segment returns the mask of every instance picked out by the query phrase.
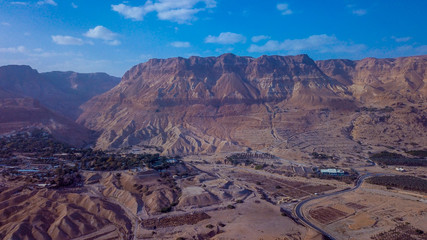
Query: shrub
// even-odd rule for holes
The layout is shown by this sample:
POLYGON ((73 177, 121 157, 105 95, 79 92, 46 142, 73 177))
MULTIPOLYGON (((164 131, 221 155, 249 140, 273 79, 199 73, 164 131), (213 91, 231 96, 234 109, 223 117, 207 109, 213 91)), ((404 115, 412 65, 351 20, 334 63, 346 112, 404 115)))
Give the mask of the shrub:
POLYGON ((380 176, 374 177, 367 179, 367 182, 373 184, 386 186, 388 188, 392 188, 394 187, 406 190, 418 191, 422 192, 427 193, 427 180, 411 176, 407 176, 403 175, 404 176, 380 176))
POLYGON ((211 224, 207 224, 209 225, 206 225, 206 229, 207 228, 211 229, 215 227, 211 224))
POLYGON ((172 207, 170 206, 166 207, 165 207, 161 209, 161 212, 164 213, 170 212, 172 209, 172 207))

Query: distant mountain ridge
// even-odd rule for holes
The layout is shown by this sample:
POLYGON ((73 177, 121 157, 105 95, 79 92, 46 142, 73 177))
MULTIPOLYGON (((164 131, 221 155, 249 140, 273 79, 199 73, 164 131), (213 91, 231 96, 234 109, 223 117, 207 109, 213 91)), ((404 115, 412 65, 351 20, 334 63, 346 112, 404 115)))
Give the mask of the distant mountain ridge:
POLYGON ((55 71, 53 72, 39 73, 34 69, 29 66, 23 65, 9 65, 0 67, 0 89, 12 93, 16 96, 25 97, 30 97, 39 100, 41 104, 72 119, 76 119, 81 113, 79 106, 94 96, 103 93, 107 91, 119 83, 120 78, 114 77, 104 73, 89 73, 85 74, 68 71, 64 72, 55 71))
POLYGON ((291 147, 289 137, 318 129, 323 127, 325 110, 329 111, 328 118, 342 118, 347 115, 353 119, 341 119, 342 125, 338 127, 347 136, 341 136, 353 147, 358 147, 352 136, 364 138, 356 134, 357 126, 351 127, 352 122, 361 116, 355 115, 357 108, 364 106, 390 106, 398 104, 424 104, 426 97, 427 56, 421 56, 391 59, 335 60, 315 61, 306 55, 282 56, 241 57, 231 54, 225 54, 218 57, 192 57, 188 58, 152 59, 147 62, 135 66, 125 73, 120 84, 104 94, 95 97, 83 105, 84 111, 76 121, 101 134, 97 142, 98 148, 110 148, 140 145, 151 145, 162 146, 165 153, 187 153, 225 151, 247 147, 258 149, 274 145, 287 144, 291 147), (346 129, 356 129, 348 134, 346 129))
POLYGON ((15 131, 20 131, 35 128, 41 128, 47 130, 56 138, 74 145, 86 145, 93 141, 94 135, 90 130, 74 122, 81 112, 80 105, 94 96, 109 90, 119 82, 119 78, 113 77, 103 73, 83 74, 72 72, 56 72, 40 73, 28 66, 11 65, 0 67, 0 134, 9 133, 15 131))

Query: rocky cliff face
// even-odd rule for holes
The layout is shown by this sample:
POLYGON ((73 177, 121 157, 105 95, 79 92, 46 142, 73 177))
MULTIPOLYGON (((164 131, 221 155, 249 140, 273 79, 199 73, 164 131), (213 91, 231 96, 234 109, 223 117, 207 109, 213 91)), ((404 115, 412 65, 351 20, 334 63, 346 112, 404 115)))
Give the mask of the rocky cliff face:
POLYGON ((289 56, 263 56, 258 58, 242 57, 226 54, 218 57, 193 57, 189 58, 153 59, 130 69, 123 77, 121 83, 108 92, 92 99, 83 105, 84 112, 77 121, 89 128, 102 133, 96 144, 100 148, 110 148, 139 145, 161 145, 167 154, 240 150, 245 147, 257 149, 303 149, 307 152, 314 151, 341 152, 358 150, 362 141, 405 146, 411 142, 427 141, 426 127, 419 118, 425 115, 427 56, 391 59, 331 60, 313 62, 307 55, 289 56), (410 115, 408 111, 414 106, 420 111, 416 114, 410 115), (376 124, 383 124, 381 132, 373 131, 376 124), (418 129, 416 133, 407 133, 411 128, 418 129), (386 105, 388 110, 382 110, 386 105))
POLYGON ((322 108, 339 109, 343 111, 354 110, 356 107, 346 86, 338 81, 329 77, 320 70, 314 61, 306 55, 292 56, 263 56, 259 58, 241 57, 230 54, 226 54, 219 57, 192 57, 188 59, 176 58, 162 60, 154 59, 134 67, 123 76, 121 83, 110 91, 94 98, 83 105, 84 112, 77 121, 91 129, 101 132, 101 136, 98 140, 97 146, 101 148, 118 147, 133 145, 152 145, 163 146, 165 153, 177 153, 208 152, 235 149, 245 146, 266 146, 282 141, 288 124, 306 126, 305 122, 290 123, 282 120, 285 112, 293 111, 292 108, 303 108, 308 111, 322 108))
POLYGON ((357 100, 364 104, 389 104, 389 101, 403 101, 408 100, 412 102, 421 102, 426 100, 427 94, 427 86, 426 82, 427 76, 427 56, 410 57, 383 59, 367 58, 359 61, 343 60, 328 60, 316 62, 319 67, 325 74, 347 86, 357 100))
POLYGON ((72 119, 76 119, 81 114, 80 105, 87 101, 91 98, 107 91, 119 83, 119 78, 113 77, 103 73, 92 73, 84 74, 72 72, 56 72, 40 73, 28 66, 9 65, 0 67, 0 98, 10 97, 10 93, 19 97, 28 97, 36 99, 46 107, 72 119), (7 96, 5 92, 9 93, 7 96))

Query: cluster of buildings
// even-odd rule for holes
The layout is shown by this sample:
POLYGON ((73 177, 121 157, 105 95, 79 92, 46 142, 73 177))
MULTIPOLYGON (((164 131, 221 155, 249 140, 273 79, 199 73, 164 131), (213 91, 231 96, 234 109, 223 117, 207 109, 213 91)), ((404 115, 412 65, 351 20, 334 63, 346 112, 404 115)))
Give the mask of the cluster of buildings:
POLYGON ((344 171, 340 169, 330 168, 328 169, 320 169, 320 173, 324 175, 341 176, 345 175, 345 171, 344 171))

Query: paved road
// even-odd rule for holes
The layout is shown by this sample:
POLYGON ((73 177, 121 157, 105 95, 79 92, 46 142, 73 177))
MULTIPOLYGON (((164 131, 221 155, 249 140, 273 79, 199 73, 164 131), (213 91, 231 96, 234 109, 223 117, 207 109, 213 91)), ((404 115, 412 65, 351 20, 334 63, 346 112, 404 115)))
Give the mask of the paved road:
POLYGON ((307 225, 311 227, 319 232, 329 239, 332 240, 337 239, 333 237, 329 234, 308 220, 304 215, 302 211, 302 207, 307 203, 314 200, 322 198, 336 195, 341 194, 352 191, 358 189, 366 178, 374 175, 368 173, 368 174, 362 176, 357 179, 356 185, 352 188, 346 189, 339 191, 318 196, 306 199, 301 202, 297 205, 295 209, 296 215, 299 219, 307 225))

